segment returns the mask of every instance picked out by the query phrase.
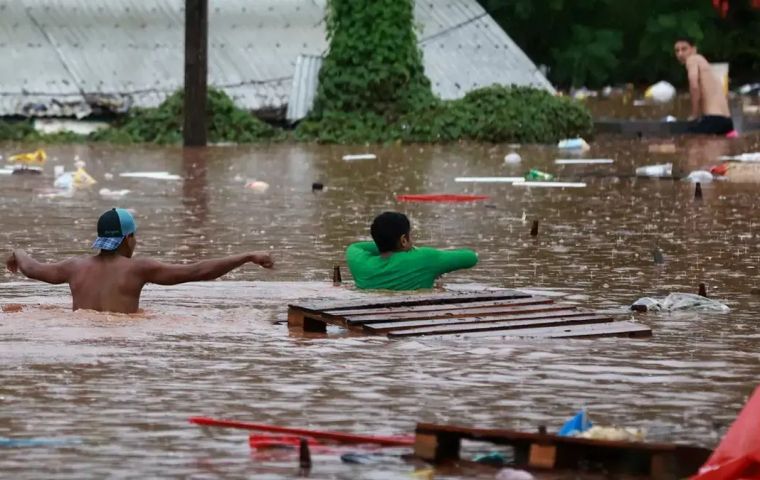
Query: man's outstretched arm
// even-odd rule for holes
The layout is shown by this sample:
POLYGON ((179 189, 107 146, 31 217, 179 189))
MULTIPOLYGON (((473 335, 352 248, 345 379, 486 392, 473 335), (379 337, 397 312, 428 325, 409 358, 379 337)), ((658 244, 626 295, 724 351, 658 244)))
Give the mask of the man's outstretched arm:
POLYGON ((49 264, 36 261, 23 250, 17 249, 12 252, 6 261, 6 267, 10 272, 15 273, 19 271, 28 278, 41 281, 52 284, 59 284, 68 282, 71 273, 74 259, 70 259, 55 263, 49 264))
POLYGON ((215 259, 206 260, 190 264, 182 265, 168 264, 149 259, 141 259, 139 266, 142 278, 145 283, 153 283, 161 285, 174 285, 188 282, 213 280, 246 263, 254 263, 266 268, 272 268, 274 264, 270 254, 262 252, 254 252, 215 259))

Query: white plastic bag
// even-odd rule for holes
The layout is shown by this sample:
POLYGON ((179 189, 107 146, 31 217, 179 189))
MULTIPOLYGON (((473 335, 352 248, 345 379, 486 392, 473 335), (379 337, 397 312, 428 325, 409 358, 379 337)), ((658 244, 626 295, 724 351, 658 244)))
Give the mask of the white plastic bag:
POLYGON ((640 310, 660 312, 685 311, 695 311, 721 313, 728 313, 731 309, 723 303, 699 295, 687 293, 672 293, 663 299, 659 299, 648 297, 644 297, 637 300, 633 303, 632 307, 639 307, 640 310))

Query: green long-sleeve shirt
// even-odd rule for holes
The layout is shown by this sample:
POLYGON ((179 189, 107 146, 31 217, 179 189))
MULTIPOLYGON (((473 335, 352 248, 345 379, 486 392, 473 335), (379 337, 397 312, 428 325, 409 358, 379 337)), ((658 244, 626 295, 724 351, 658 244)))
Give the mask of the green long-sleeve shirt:
POLYGON ((416 247, 411 250, 403 252, 397 252, 385 257, 381 256, 374 242, 357 242, 348 247, 346 253, 347 264, 357 287, 363 289, 413 290, 419 289, 432 288, 437 277, 451 271, 473 267, 478 261, 477 253, 469 249, 449 250, 440 250, 428 247, 416 247))

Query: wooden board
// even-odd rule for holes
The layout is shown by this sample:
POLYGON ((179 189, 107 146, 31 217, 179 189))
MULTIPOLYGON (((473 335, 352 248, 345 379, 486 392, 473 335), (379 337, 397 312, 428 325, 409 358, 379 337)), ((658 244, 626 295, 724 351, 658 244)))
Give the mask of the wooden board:
MULTIPOLYGON (((414 336, 452 334, 487 331, 498 331, 508 335, 510 330, 524 330, 528 328, 535 330, 540 327, 564 327, 585 324, 595 324, 613 322, 613 318, 600 315, 579 315, 579 316, 515 320, 496 322, 474 323, 463 325, 445 325, 411 329, 388 331, 388 336, 395 338, 414 336)), ((365 326, 366 329, 372 326, 365 326)))
MULTIPOLYGON (((457 338, 478 338, 482 337, 525 338, 576 338, 615 337, 646 338, 652 335, 651 328, 636 322, 624 321, 606 323, 570 326, 564 327, 545 327, 502 330, 492 330, 457 334, 449 333, 444 338, 449 338, 453 335, 457 338)), ((389 337, 394 336, 389 333, 389 337)))
POLYGON ((311 311, 344 310, 389 307, 408 307, 420 305, 436 305, 465 302, 495 300, 503 300, 532 297, 531 295, 513 290, 504 290, 475 294, 467 292, 407 295, 381 296, 369 295, 366 301, 339 302, 323 301, 289 306, 311 311))
POLYGON ((443 294, 415 296, 375 297, 364 303, 340 303, 320 302, 304 305, 290 305, 288 312, 288 326, 305 332, 326 333, 328 324, 339 326, 357 333, 372 334, 383 334, 396 338, 425 335, 429 338, 467 338, 490 337, 515 338, 520 337, 553 338, 619 336, 637 338, 651 336, 651 329, 641 324, 630 322, 614 322, 614 315, 597 313, 569 304, 555 303, 551 298, 511 291, 497 293, 471 294, 443 294))
POLYGON ((516 299, 465 302, 449 304, 443 304, 421 305, 405 307, 401 310, 397 307, 360 308, 349 310, 325 310, 321 313, 332 315, 350 316, 359 315, 375 315, 402 312, 426 312, 445 311, 462 308, 487 307, 492 307, 502 305, 510 305, 514 302, 532 302, 539 303, 552 302, 549 298, 535 296, 516 299))
POLYGON ((536 301, 526 300, 517 300, 513 304, 488 307, 462 308, 429 312, 414 312, 398 311, 398 313, 390 313, 375 315, 364 315, 340 316, 350 325, 386 322, 397 320, 419 320, 435 318, 453 318, 479 316, 507 316, 525 312, 551 311, 566 308, 568 306, 553 304, 548 299, 536 301))
POLYGON ((693 475, 710 455, 710 449, 674 444, 598 440, 498 429, 486 429, 419 423, 416 428, 415 455, 427 461, 439 463, 458 459, 462 439, 491 442, 495 444, 512 446, 515 453, 515 461, 518 468, 527 468, 557 470, 603 471, 608 473, 638 475, 646 475, 650 478, 661 479, 681 478, 693 475))
POLYGON ((574 309, 559 309, 555 311, 527 312, 529 313, 518 312, 517 314, 508 316, 480 316, 449 319, 445 318, 405 321, 394 321, 390 322, 367 324, 363 329, 374 332, 381 332, 393 330, 401 330, 413 328, 420 328, 444 325, 468 325, 474 323, 481 324, 479 323, 497 322, 511 320, 551 319, 562 317, 570 317, 588 315, 590 312, 584 310, 574 309))

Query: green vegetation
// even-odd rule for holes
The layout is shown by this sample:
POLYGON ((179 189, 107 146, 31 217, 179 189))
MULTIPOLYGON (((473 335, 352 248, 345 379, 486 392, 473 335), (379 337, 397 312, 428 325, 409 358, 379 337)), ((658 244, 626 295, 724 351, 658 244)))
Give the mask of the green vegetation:
MULTIPOLYGON (((12 122, 0 120, 0 141, 5 140, 44 143, 76 143, 88 141, 98 141, 123 144, 134 143, 176 144, 182 142, 183 108, 183 92, 179 91, 173 94, 156 108, 134 109, 126 116, 117 120, 109 129, 100 130, 88 136, 66 133, 47 135, 35 131, 32 120, 27 120, 12 122)), ((253 143, 278 140, 285 137, 284 132, 269 125, 247 112, 235 106, 232 100, 222 91, 210 89, 208 93, 208 129, 210 142, 253 143)))
MULTIPOLYGON (((169 96, 158 108, 135 109, 127 116, 109 128, 91 134, 91 140, 115 143, 143 143, 174 144, 182 142, 182 135, 184 96, 181 90, 169 96)), ((252 143, 275 140, 282 136, 281 132, 234 105, 232 99, 220 90, 209 89, 207 109, 208 119, 208 137, 210 142, 252 143)))
POLYGON ((560 138, 589 134, 592 126, 590 114, 579 104, 535 89, 493 86, 471 92, 462 99, 442 102, 433 95, 429 81, 424 75, 422 59, 413 26, 413 0, 329 0, 328 5, 327 27, 330 49, 320 72, 320 82, 313 111, 296 129, 296 138, 303 140, 314 140, 325 143, 446 142, 461 140, 496 142, 554 142, 560 138))
POLYGON ((643 0, 631 1, 607 0, 479 0, 483 6, 536 63, 550 66, 550 80, 559 85, 598 87, 608 84, 631 82, 645 84, 664 79, 677 84, 685 84, 684 68, 674 59, 673 44, 678 36, 686 35, 695 39, 700 50, 712 62, 730 62, 731 76, 736 82, 757 81, 757 73, 760 69, 760 14, 756 0, 731 0, 725 18, 715 9, 711 0, 643 0))

